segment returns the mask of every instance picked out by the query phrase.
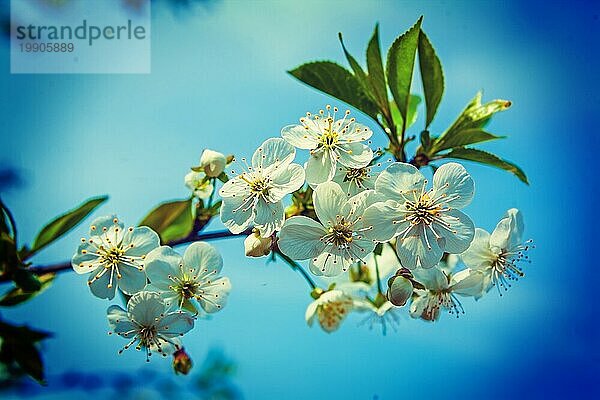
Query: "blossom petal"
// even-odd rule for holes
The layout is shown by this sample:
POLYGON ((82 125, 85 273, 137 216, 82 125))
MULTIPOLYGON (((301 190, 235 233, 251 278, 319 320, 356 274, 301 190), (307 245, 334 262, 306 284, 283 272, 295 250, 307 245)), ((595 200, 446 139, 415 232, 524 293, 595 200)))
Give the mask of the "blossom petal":
POLYGON ((136 336, 139 328, 132 322, 129 320, 122 320, 115 325, 114 330, 115 333, 123 338, 130 339, 136 336))
POLYGON ((130 231, 128 230, 125 234, 122 241, 123 247, 127 256, 143 256, 147 254, 152 250, 156 248, 160 245, 160 239, 157 233, 150 228, 145 226, 137 227, 130 231))
POLYGON ((455 293, 464 296, 478 296, 484 291, 484 274, 480 271, 474 271, 469 269, 465 269, 457 273, 452 276, 451 290, 455 293))
POLYGON ((232 233, 237 234, 246 230, 253 220, 255 212, 254 205, 254 199, 252 198, 236 196, 237 197, 226 197, 222 199, 223 202, 221 207, 220 214, 221 221, 232 233))
POLYGON ((269 196, 272 201, 280 201, 284 196, 297 190, 303 186, 305 179, 305 171, 299 164, 291 164, 286 168, 281 168, 270 175, 272 182, 272 186, 269 190, 269 196))
POLYGON ((337 183, 330 181, 319 185, 314 191, 313 198, 314 208, 318 218, 325 227, 336 225, 342 210, 342 209, 347 200, 346 196, 339 185, 337 183))
MULTIPOLYGON (((164 288, 158 287, 150 283, 151 284, 147 284, 143 291, 145 291, 158 293, 161 299, 164 303, 166 309, 171 309, 179 307, 182 301, 182 297, 179 293, 172 289, 167 287, 166 289, 164 288)), ((174 282, 170 282, 171 284, 174 282)))
POLYGON ((157 333, 168 338, 180 336, 190 331, 194 326, 194 318, 188 313, 180 311, 176 311, 167 314, 159 320, 157 326, 156 324, 157 333))
POLYGON ((96 253, 96 248, 87 241, 80 244, 74 256, 72 257, 71 264, 76 273, 81 274, 88 273, 97 268, 100 264, 100 259, 96 253))
POLYGON ((336 164, 335 160, 331 155, 329 151, 321 150, 310 155, 308 160, 305 166, 306 180, 310 185, 318 185, 332 179, 335 173, 336 164))
POLYGON ((439 262, 443 254, 443 252, 433 234, 429 229, 425 229, 422 223, 414 228, 411 233, 404 238, 398 237, 397 242, 397 253, 401 261, 402 266, 410 269, 414 269, 418 267, 425 268, 431 268, 439 262))
POLYGON ((183 262, 186 274, 187 273, 198 276, 208 274, 217 275, 221 270, 223 266, 223 261, 221 256, 215 247, 205 242, 194 242, 185 250, 183 257, 183 262))
POLYGON ((209 180, 205 181, 207 178, 205 173, 201 172, 190 171, 189 173, 185 175, 184 180, 185 185, 191 190, 193 191, 194 196, 201 199, 205 199, 209 198, 213 191, 214 186, 209 180))
POLYGON ((448 280, 447 276, 437 267, 427 268, 429 269, 420 268, 414 269, 412 272, 414 277, 417 281, 421 283, 429 290, 439 291, 447 289, 449 287, 448 280))
POLYGON ((231 289, 231 285, 230 280, 226 277, 222 277, 204 285, 199 288, 201 297, 199 300, 201 307, 208 313, 213 313, 219 311, 226 305, 228 296, 231 289))
POLYGON ((144 289, 147 283, 147 277, 145 271, 129 266, 123 264, 119 264, 119 271, 121 274, 121 279, 117 278, 117 282, 120 289, 125 293, 129 295, 132 295, 144 289))
POLYGON ((351 143, 347 144, 338 145, 339 149, 335 149, 339 157, 337 161, 341 164, 349 168, 361 168, 367 166, 371 161, 373 157, 373 150, 368 146, 361 143, 351 143))
POLYGON ((384 195, 389 199, 403 202, 406 199, 414 201, 413 191, 420 193, 425 183, 425 178, 421 172, 415 167, 406 163, 395 162, 389 165, 384 171, 380 173, 376 181, 376 191, 384 195))
POLYGON ((341 210, 341 214, 346 217, 355 217, 353 219, 357 217, 362 217, 368 207, 378 202, 383 200, 383 197, 375 192, 374 190, 365 190, 350 198, 346 201, 341 210))
POLYGON ((169 287, 172 283, 168 276, 177 276, 181 274, 181 270, 179 266, 182 262, 182 257, 169 246, 161 246, 148 253, 145 260, 145 270, 148 278, 153 286, 157 288, 161 291, 170 290, 169 287))
POLYGON ((160 318, 162 314, 166 311, 166 306, 158 293, 145 291, 141 291, 133 295, 128 302, 127 307, 129 315, 140 325, 154 325, 156 318, 160 318))
POLYGON ((295 149, 292 145, 281 138, 269 138, 260 145, 253 155, 252 160, 252 166, 254 170, 272 171, 275 169, 286 168, 293 160, 295 156, 295 149))
POLYGON ((474 269, 480 269, 491 265, 491 264, 496 258, 496 254, 493 253, 490 248, 490 234, 486 231, 480 228, 476 228, 475 231, 474 238, 467 250, 460 255, 461 259, 467 267, 474 269))
POLYGON ((303 260, 316 257, 324 250, 325 244, 319 239, 323 236, 328 233, 322 225, 310 218, 303 216, 295 216, 286 220, 279 235, 278 245, 282 253, 295 260, 303 260))
POLYGON ((506 215, 504 217, 497 225, 490 237, 490 246, 493 248, 506 250, 513 247, 520 245, 522 240, 522 235, 524 227, 523 219, 521 214, 518 210, 513 208, 507 211, 506 215))
POLYGON ((412 298, 412 302, 410 308, 410 316, 414 318, 420 318, 423 313, 428 305, 428 301, 427 294, 423 293, 412 298))
POLYGON ((523 240, 522 238, 524 230, 524 223, 522 214, 517 208, 512 208, 507 211, 506 216, 512 220, 512 229, 509 241, 509 248, 514 248, 514 247, 522 244, 523 240))
POLYGON ((107 314, 108 324, 113 331, 118 323, 124 321, 128 321, 128 316, 126 310, 122 309, 119 305, 111 305, 107 310, 107 314))
POLYGON ((90 225, 91 226, 90 231, 90 236, 94 236, 101 235, 104 231, 104 227, 107 230, 113 227, 118 227, 122 230, 124 226, 122 222, 118 221, 117 216, 115 215, 111 215, 107 216, 104 216, 94 219, 90 225), (114 220, 117 220, 117 223, 115 224, 114 220))
POLYGON ((353 255, 350 259, 351 262, 361 261, 365 261, 367 256, 374 251, 376 245, 376 241, 367 236, 368 232, 364 234, 366 236, 355 236, 350 246, 350 250, 353 255))
POLYGON ((442 214, 441 218, 447 223, 452 231, 444 228, 438 223, 433 224, 434 228, 439 235, 443 238, 441 245, 445 252, 456 254, 462 253, 467 250, 474 237, 474 225, 471 219, 465 214, 458 210, 451 210, 442 214))
POLYGON ((316 316, 317 308, 320 304, 318 300, 314 300, 316 301, 311 302, 308 306, 305 313, 305 319, 307 323, 308 326, 312 326, 315 316, 316 316))
POLYGON ((317 135, 312 131, 308 129, 301 125, 288 125, 283 128, 281 132, 282 137, 289 143, 297 148, 310 150, 316 148, 318 144, 317 135))
POLYGON ((473 180, 464 167, 460 164, 452 162, 440 166, 434 174, 433 179, 433 185, 435 192, 433 196, 436 197, 443 196, 442 202, 449 207, 458 208, 462 208, 468 205, 472 200, 474 193, 474 184, 473 180))
POLYGON ((398 232, 401 232, 407 228, 410 223, 405 221, 403 213, 399 211, 397 203, 391 200, 389 200, 384 203, 376 203, 368 207, 364 212, 363 219, 365 226, 371 226, 373 227, 369 235, 379 242, 386 242, 393 238, 398 232))
POLYGON ((113 276, 113 285, 110 287, 108 287, 110 281, 110 277, 111 273, 110 269, 105 270, 104 266, 101 266, 91 273, 88 279, 88 283, 91 291, 95 296, 104 299, 113 299, 115 295, 116 282, 116 278, 117 277, 113 276), (103 271, 105 271, 101 277, 94 280, 94 277, 101 273, 103 271))
POLYGON ((369 139, 373 134, 372 130, 362 124, 356 122, 352 122, 348 124, 341 124, 342 120, 338 120, 335 125, 338 130, 342 125, 346 128, 344 133, 340 132, 340 136, 342 140, 350 142, 354 142, 365 141, 369 139))
POLYGON ((309 263, 309 268, 312 273, 318 276, 332 277, 337 276, 346 271, 352 263, 349 258, 346 258, 344 254, 334 246, 330 246, 330 250, 320 254, 316 257, 311 259, 309 263))
POLYGON ((274 203, 266 202, 261 197, 256 204, 256 215, 253 222, 258 226, 261 237, 267 237, 272 235, 276 231, 280 230, 285 220, 285 214, 282 201, 278 201, 274 203))
POLYGON ((237 176, 232 178, 225 182, 219 191, 219 195, 223 198, 236 197, 243 198, 250 194, 250 189, 248 183, 239 177, 241 176, 237 176))

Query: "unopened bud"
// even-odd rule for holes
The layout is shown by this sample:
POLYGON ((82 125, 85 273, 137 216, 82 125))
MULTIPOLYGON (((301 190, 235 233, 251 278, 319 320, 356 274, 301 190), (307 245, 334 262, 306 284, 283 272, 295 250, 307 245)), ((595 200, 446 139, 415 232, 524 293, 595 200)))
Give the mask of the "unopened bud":
POLYGON ((192 360, 189 355, 185 352, 184 348, 180 348, 180 349, 176 351, 173 355, 173 368, 176 374, 182 374, 187 375, 192 368, 193 364, 192 360))
POLYGON ((201 166, 204 170, 205 174, 210 177, 218 177, 224 170, 227 164, 227 160, 224 154, 209 149, 205 149, 201 156, 200 162, 201 166))
POLYGON ((398 274, 388 280, 388 286, 387 297, 390 302, 396 306, 404 306, 408 300, 412 295, 414 287, 410 279, 408 279, 404 276, 398 274))
POLYGON ((249 257, 260 257, 268 255, 271 251, 272 239, 271 237, 264 238, 260 236, 258 230, 254 230, 244 241, 245 255, 249 257))

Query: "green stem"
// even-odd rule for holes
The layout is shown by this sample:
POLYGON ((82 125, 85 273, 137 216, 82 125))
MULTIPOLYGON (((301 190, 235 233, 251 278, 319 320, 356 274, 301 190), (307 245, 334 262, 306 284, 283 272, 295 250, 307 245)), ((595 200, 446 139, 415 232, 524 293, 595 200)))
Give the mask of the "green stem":
POLYGON ((380 274, 379 267, 377 259, 377 255, 374 255, 374 260, 376 272, 377 284, 378 293, 383 295, 382 288, 380 274))
POLYGON ((208 203, 207 208, 210 208, 212 205, 212 203, 215 191, 216 178, 211 178, 212 190, 208 200, 208 203))
POLYGON ((388 245, 392 248, 393 252, 401 267, 402 267, 402 263, 398 255, 395 247, 391 242, 387 242, 388 245))
POLYGON ((15 246, 16 247, 18 242, 17 239, 17 232, 16 223, 14 218, 11 212, 4 204, 0 198, 0 207, 1 209, 7 216, 11 225, 11 229, 13 234, 13 238, 15 246))
POLYGON ((298 271, 303 277, 311 288, 313 290, 317 288, 317 286, 310 276, 308 274, 302 267, 302 266, 278 250, 274 250, 274 252, 290 265, 291 268, 298 271))

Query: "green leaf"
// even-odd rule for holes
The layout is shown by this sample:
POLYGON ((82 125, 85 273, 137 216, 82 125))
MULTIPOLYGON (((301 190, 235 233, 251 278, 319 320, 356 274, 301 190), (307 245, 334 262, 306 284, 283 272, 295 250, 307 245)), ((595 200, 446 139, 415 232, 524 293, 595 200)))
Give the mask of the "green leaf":
POLYGON ((443 94, 444 88, 444 78, 441 63, 435 52, 433 47, 424 32, 421 30, 419 36, 419 41, 418 45, 420 70, 424 91, 426 107, 426 118, 425 129, 427 129, 432 121, 435 115, 443 94))
POLYGON ((54 273, 48 273, 38 277, 38 281, 39 281, 41 285, 39 290, 31 292, 27 292, 20 287, 16 287, 12 289, 7 293, 0 299, 0 306, 14 306, 29 300, 36 296, 40 294, 44 291, 51 286, 55 275, 54 273))
POLYGON ((387 78, 389 86, 396 104, 404 122, 402 132, 403 133, 406 127, 407 117, 410 98, 410 92, 414 68, 416 54, 422 17, 407 32, 397 38, 388 50, 387 59, 387 78))
POLYGON ((18 268, 13 271, 12 278, 17 287, 21 288, 25 292, 31 293, 41 290, 42 284, 36 275, 24 268, 18 268))
POLYGON ((17 363, 21 370, 29 375, 40 383, 44 385, 44 374, 43 363, 39 352, 35 344, 40 341, 49 337, 50 333, 31 329, 25 326, 16 326, 0 321, 0 339, 1 337, 0 356, 1 362, 8 366, 17 363))
POLYGON ((158 233, 161 238, 163 244, 184 238, 190 234, 193 228, 194 220, 192 213, 192 199, 167 202, 161 204, 151 211, 139 224, 141 226, 148 226, 158 233))
POLYGON ((10 211, 6 208, 1 200, 0 201, 0 232, 3 232, 8 234, 9 236, 14 237, 14 227, 9 227, 10 222, 9 213, 10 211))
POLYGON ((210 216, 213 217, 219 214, 222 203, 222 201, 220 200, 214 204, 209 208, 206 210, 208 211, 210 216))
POLYGON ((376 106, 365 92, 359 80, 347 70, 335 63, 326 61, 303 64, 295 69, 287 72, 304 83, 347 103, 355 107, 376 120, 378 111, 376 106))
POLYGON ((431 155, 441 151, 458 147, 462 147, 468 145, 492 140, 505 138, 505 136, 497 136, 487 132, 479 128, 473 128, 460 131, 451 136, 445 135, 437 139, 431 149, 431 155))
POLYGON ((38 234, 28 255, 31 256, 69 231, 85 219, 91 212, 108 199, 108 196, 99 196, 90 199, 80 205, 74 209, 56 218, 45 226, 38 234))
POLYGON ((493 100, 484 104, 481 103, 482 92, 478 92, 474 99, 470 102, 450 128, 441 136, 446 137, 454 135, 461 131, 471 129, 483 127, 495 113, 507 110, 513 104, 509 101, 500 99, 493 100))
POLYGON ((429 132, 430 131, 425 130, 421 132, 420 137, 420 141, 422 149, 427 153, 431 145, 431 138, 429 132))
POLYGON ((226 173, 224 172, 223 172, 216 178, 219 180, 223 183, 226 183, 229 179, 226 173))
POLYGON ((343 37, 341 32, 337 34, 345 55, 348 62, 358 80, 362 85, 365 90, 366 88, 367 76, 363 69, 353 56, 348 52, 343 41, 343 37))
POLYGON ((9 275, 17 268, 21 265, 18 257, 14 239, 9 233, 2 231, 0 234, 0 276, 9 275))
POLYGON ((13 349, 15 360, 25 373, 29 375, 39 383, 41 384, 45 384, 43 362, 40 353, 34 344, 21 342, 16 344, 14 349, 13 349))
POLYGON ((368 44, 366 54, 368 73, 368 79, 369 85, 380 108, 386 112, 389 116, 390 109, 388 101, 388 96, 385 73, 382 61, 379 39, 378 23, 375 27, 373 34, 368 44))
POLYGON ((491 153, 476 149, 468 148, 455 148, 447 154, 442 157, 447 158, 455 158, 478 162, 484 164, 503 169, 513 174, 523 182, 529 185, 528 179, 522 169, 516 165, 508 161, 502 159, 491 153))
POLYGON ((10 324, 6 322, 0 321, 0 338, 3 338, 5 340, 10 339, 20 341, 32 342, 34 343, 43 340, 52 336, 52 334, 48 332, 40 331, 32 329, 26 326, 17 326, 10 324))
MULTIPOLYGON (((407 123, 405 127, 407 129, 411 127, 416 121, 418 117, 418 112, 417 110, 418 106, 421 102, 421 97, 417 95, 411 94, 409 102, 408 113, 408 119, 407 123)), ((395 101, 391 101, 391 112, 393 120, 397 123, 402 124, 403 118, 399 111, 395 101)))

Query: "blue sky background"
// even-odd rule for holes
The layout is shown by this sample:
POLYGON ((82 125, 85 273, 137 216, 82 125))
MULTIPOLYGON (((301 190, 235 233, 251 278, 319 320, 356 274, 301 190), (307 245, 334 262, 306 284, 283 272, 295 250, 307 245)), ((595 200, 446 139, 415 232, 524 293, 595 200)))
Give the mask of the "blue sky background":
MULTIPOLYGON (((20 170, 25 184, 1 195, 17 217, 21 241, 31 242, 42 224, 88 197, 106 193, 112 197, 96 214, 117 213, 125 223, 134 224, 159 201, 188 196, 182 178, 205 147, 241 156, 251 154, 254 148, 308 111, 314 111, 333 100, 295 81, 285 71, 310 60, 327 59, 346 64, 336 36, 342 31, 349 50, 364 63, 364 48, 378 20, 383 51, 422 14, 425 28, 443 64, 447 87, 431 131, 437 134, 447 127, 479 89, 484 89, 484 99, 503 98, 513 101, 512 109, 495 117, 489 129, 510 138, 482 146, 521 165, 531 179, 529 187, 503 171, 466 163, 476 182, 476 197, 467 210, 478 226, 491 230, 507 208, 518 207, 525 214, 526 234, 537 243, 525 278, 500 299, 493 291, 477 303, 465 300, 466 315, 458 320, 446 314, 435 325, 403 317, 397 332, 383 337, 378 331, 356 326, 361 317, 348 319, 339 331, 329 335, 304 323, 304 310, 311 299, 301 278, 284 265, 244 258, 241 238, 215 242, 225 258, 224 272, 234 284, 228 306, 210 321, 198 321, 197 327, 186 339, 187 348, 199 362, 211 347, 220 347, 238 363, 237 383, 247 398, 318 398, 395 399, 413 396, 483 398, 598 397, 599 333, 596 316, 598 271, 595 155, 598 142, 598 5, 593 2, 444 1, 246 2, 223 1, 175 13, 163 6, 153 9, 151 75, 9 75, 8 41, 0 44, 1 129, 0 164, 20 170)), ((169 373, 169 363, 158 360, 146 367, 141 353, 115 354, 123 344, 119 338, 107 336, 105 310, 109 304, 90 295, 84 277, 65 272, 51 290, 19 308, 0 310, 4 318, 57 332, 44 349, 50 378, 64 371, 130 371, 141 367, 169 373)), ((86 229, 86 223, 34 259, 37 264, 69 260, 86 229)), ((412 132, 417 133, 424 123, 420 119, 412 132)), ((358 117, 369 126, 376 128, 365 116, 358 117)), ((221 229, 216 221, 208 229, 221 229)))

